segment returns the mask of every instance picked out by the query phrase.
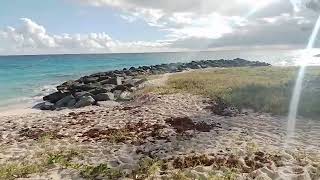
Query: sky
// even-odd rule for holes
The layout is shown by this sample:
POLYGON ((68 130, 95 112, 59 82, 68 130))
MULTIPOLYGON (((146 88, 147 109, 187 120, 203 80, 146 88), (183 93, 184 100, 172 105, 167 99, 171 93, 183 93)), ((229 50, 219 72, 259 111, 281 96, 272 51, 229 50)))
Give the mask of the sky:
MULTIPOLYGON (((314 25, 320 13, 320 0, 228 0, 224 1, 218 0, 44 0, 1 0, 0 5, 0 55, 41 54, 104 53, 154 52, 175 51, 189 51, 231 49, 266 48, 300 48, 305 47, 314 25)), ((316 47, 319 47, 320 43, 316 42, 316 47)))

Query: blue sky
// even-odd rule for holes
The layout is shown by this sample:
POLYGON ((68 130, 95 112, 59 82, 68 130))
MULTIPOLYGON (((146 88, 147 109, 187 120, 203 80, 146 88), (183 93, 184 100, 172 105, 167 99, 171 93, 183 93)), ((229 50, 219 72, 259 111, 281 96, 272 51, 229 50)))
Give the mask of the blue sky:
POLYGON ((134 41, 143 39, 146 40, 155 40, 163 38, 165 36, 165 32, 161 31, 157 28, 148 26, 146 22, 139 20, 134 23, 130 23, 124 20, 119 15, 121 14, 116 9, 109 7, 97 7, 87 6, 69 1, 53 0, 29 0, 25 1, 17 0, 2 0, 0 8, 0 27, 4 27, 10 25, 16 25, 20 22, 19 18, 28 18, 44 26, 51 33, 58 34, 67 33, 71 34, 76 33, 107 32, 111 36, 124 41, 134 41))
POLYGON ((310 34, 318 15, 319 4, 317 0, 267 0, 263 1, 249 0, 231 0, 227 1, 209 0, 164 0, 160 1, 152 0, 52 0, 2 0, 0 8, 0 54, 35 54, 58 53, 97 53, 120 52, 185 51, 259 47, 263 48, 270 47, 292 48, 303 47, 310 34))

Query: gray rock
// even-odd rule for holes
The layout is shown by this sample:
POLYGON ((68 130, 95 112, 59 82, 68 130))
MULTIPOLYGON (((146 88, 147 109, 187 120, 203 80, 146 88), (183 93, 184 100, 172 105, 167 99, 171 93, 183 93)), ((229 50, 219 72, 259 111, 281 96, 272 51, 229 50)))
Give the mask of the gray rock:
POLYGON ((103 84, 105 85, 101 85, 101 88, 105 89, 109 92, 117 86, 113 84, 103 84))
POLYGON ((110 78, 109 76, 101 75, 103 76, 99 76, 99 80, 97 81, 101 81, 106 80, 110 78))
POLYGON ((89 106, 95 103, 95 100, 90 96, 82 96, 76 103, 74 106, 75 108, 86 107, 84 106, 89 106))
POLYGON ((86 84, 93 83, 97 82, 99 79, 99 77, 85 77, 81 78, 81 81, 86 84))
POLYGON ((65 82, 62 84, 58 86, 57 85, 57 90, 61 92, 67 92, 71 90, 73 86, 77 85, 78 84, 80 83, 72 80, 69 81, 65 82))
POLYGON ((69 93, 68 93, 57 92, 53 93, 44 97, 43 98, 44 101, 47 101, 51 103, 55 103, 59 101, 61 99, 69 95, 69 93))
POLYGON ((122 100, 131 100, 132 98, 132 93, 128 91, 124 91, 120 94, 119 99, 122 100))
POLYGON ((34 109, 47 110, 55 110, 55 107, 53 103, 47 102, 44 102, 40 103, 36 105, 33 107, 34 109))
POLYGON ((116 99, 117 99, 121 96, 119 95, 123 92, 120 90, 116 90, 114 91, 113 92, 113 93, 116 99))
POLYGON ((63 98, 57 102, 55 104, 56 107, 59 108, 64 107, 68 107, 70 101, 75 101, 75 97, 73 95, 69 95, 63 98))
POLYGON ((69 101, 67 105, 68 109, 69 108, 75 107, 74 106, 76 103, 76 99, 73 99, 69 101))
POLYGON ((125 91, 130 90, 131 86, 132 88, 133 86, 129 84, 124 84, 122 85, 118 85, 113 89, 110 91, 112 92, 116 90, 125 91))
POLYGON ((98 88, 91 90, 88 92, 94 95, 97 95, 98 94, 110 92, 112 90, 110 90, 103 88, 98 88))
POLYGON ((116 85, 122 85, 122 79, 124 78, 120 77, 116 77, 116 85))
POLYGON ((96 104, 99 106, 104 107, 111 107, 120 106, 120 103, 115 101, 100 101, 96 104))
POLYGON ((94 96, 94 99, 97 101, 103 101, 114 100, 114 94, 109 92, 110 93, 102 93, 94 96))
POLYGON ((99 82, 101 85, 110 84, 110 79, 107 79, 103 80, 99 81, 99 82))
POLYGON ((122 83, 122 79, 124 78, 117 76, 116 77, 112 77, 112 78, 106 80, 100 81, 100 84, 104 85, 105 84, 121 85, 122 83))
POLYGON ((144 82, 144 80, 143 79, 133 78, 129 78, 131 79, 126 79, 124 80, 124 84, 127 84, 132 86, 136 86, 144 82))
POLYGON ((74 93, 74 96, 76 100, 79 100, 81 97, 86 96, 93 96, 93 94, 86 91, 81 91, 83 92, 78 92, 74 93))
POLYGON ((94 89, 100 86, 97 84, 77 84, 72 87, 74 90, 87 91, 94 89))

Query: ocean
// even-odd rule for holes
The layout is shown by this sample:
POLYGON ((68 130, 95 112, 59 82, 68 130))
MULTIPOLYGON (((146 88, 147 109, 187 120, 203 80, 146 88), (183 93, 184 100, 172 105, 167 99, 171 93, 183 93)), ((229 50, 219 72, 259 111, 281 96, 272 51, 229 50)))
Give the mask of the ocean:
POLYGON ((296 58, 296 51, 292 50, 258 50, 252 51, 239 50, 235 51, 194 52, 172 53, 142 53, 120 54, 105 54, 83 55, 39 55, 17 56, 0 56, 0 110, 8 108, 17 104, 25 104, 31 107, 34 103, 41 101, 42 96, 55 90, 55 86, 67 80, 79 78, 81 76, 92 73, 117 69, 127 68, 132 66, 151 65, 174 62, 186 62, 194 60, 221 59, 228 59, 241 58, 254 61, 262 61, 270 63, 273 65, 293 65, 296 58))

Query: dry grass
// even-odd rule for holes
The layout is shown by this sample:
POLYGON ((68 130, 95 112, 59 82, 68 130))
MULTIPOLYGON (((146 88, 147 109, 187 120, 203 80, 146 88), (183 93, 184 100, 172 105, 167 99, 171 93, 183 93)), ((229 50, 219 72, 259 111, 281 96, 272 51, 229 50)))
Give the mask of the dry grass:
MULTIPOLYGON (((297 72, 297 68, 291 67, 260 67, 256 68, 240 68, 210 69, 190 72, 177 74, 170 76, 166 86, 148 88, 144 91, 151 92, 155 92, 161 94, 165 94, 186 92, 194 94, 201 95, 212 98, 220 97, 239 108, 250 108, 258 111, 267 112, 284 115, 288 112, 288 108, 297 72)), ((298 114, 309 117, 317 117, 320 113, 319 104, 320 106, 320 68, 316 67, 308 68, 300 107, 298 114)))

